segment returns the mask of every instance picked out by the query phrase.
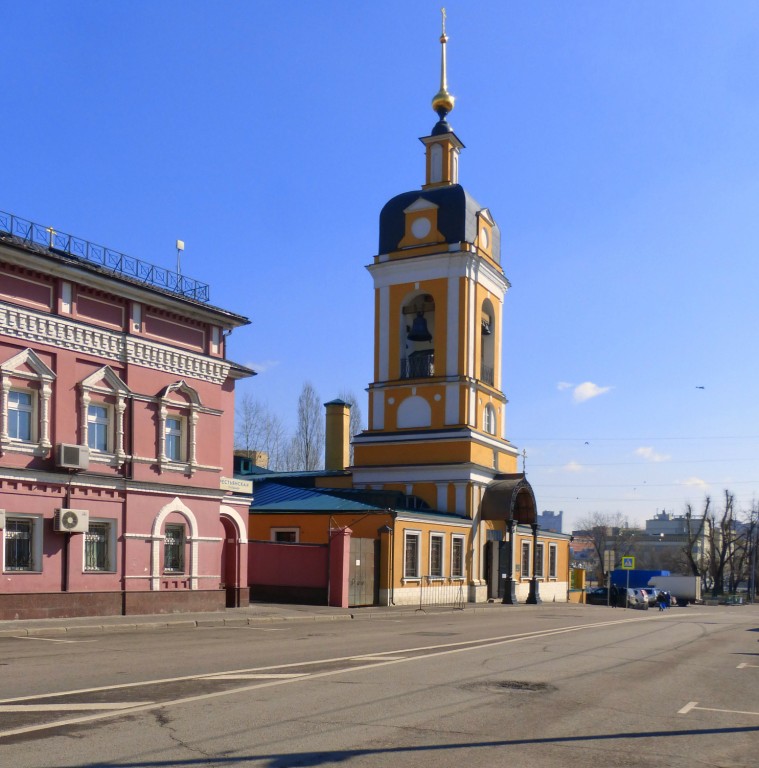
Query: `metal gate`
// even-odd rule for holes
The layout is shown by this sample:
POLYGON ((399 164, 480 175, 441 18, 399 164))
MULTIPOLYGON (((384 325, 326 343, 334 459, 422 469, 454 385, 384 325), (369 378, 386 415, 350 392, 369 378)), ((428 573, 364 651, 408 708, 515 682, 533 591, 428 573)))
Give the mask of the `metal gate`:
POLYGON ((350 543, 349 592, 349 606, 356 606, 373 605, 377 603, 376 576, 376 570, 379 560, 375 555, 379 545, 379 540, 363 538, 352 538, 350 543))

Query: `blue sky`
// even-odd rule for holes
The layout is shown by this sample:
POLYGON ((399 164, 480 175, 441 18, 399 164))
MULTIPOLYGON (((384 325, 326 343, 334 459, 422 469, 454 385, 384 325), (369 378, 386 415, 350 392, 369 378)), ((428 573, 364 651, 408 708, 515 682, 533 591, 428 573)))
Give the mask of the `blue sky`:
MULTIPOLYGON (((625 3, 533 0, 529 3, 452 0, 448 7, 449 85, 458 100, 449 120, 464 143, 459 180, 496 218, 502 230, 502 262, 512 286, 505 303, 504 386, 509 401, 507 436, 527 454, 527 471, 541 508, 566 511, 565 528, 589 511, 621 512, 637 523, 663 509, 677 513, 729 488, 745 508, 759 495, 759 416, 755 335, 759 278, 759 4, 689 0, 625 3)), ((389 198, 423 182, 423 137, 436 122, 429 101, 438 88, 440 2, 254 2, 0 2, 3 25, 0 71, 5 107, 0 126, 0 209, 165 266, 176 265, 175 239, 184 239, 183 272, 211 284, 211 302, 250 317, 253 324, 231 336, 231 357, 261 372, 242 387, 292 424, 301 384, 310 379, 325 402, 344 390, 354 391, 367 411, 365 389, 372 376, 373 289, 366 267, 377 250, 378 211, 389 198)))

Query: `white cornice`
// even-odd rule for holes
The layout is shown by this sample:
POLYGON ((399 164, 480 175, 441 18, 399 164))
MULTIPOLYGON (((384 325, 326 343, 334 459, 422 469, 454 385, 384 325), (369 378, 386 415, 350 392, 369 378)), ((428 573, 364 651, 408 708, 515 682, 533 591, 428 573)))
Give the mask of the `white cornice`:
POLYGON ((95 356, 120 363, 136 365, 220 385, 227 379, 231 365, 229 361, 212 358, 141 338, 72 321, 61 317, 11 305, 0 303, 0 334, 32 344, 42 344, 95 356))
POLYGON ((500 270, 488 261, 475 253, 462 250, 419 255, 407 258, 393 259, 368 265, 367 269, 372 274, 375 289, 407 282, 413 282, 454 277, 465 277, 479 283, 502 301, 504 295, 509 286, 509 282, 500 270))
POLYGON ((463 430, 415 431, 390 433, 382 432, 375 434, 362 433, 353 437, 352 441, 353 445, 388 445, 406 443, 415 443, 426 444, 444 442, 448 443, 457 442, 473 442, 517 456, 520 452, 514 445, 493 436, 483 434, 470 429, 463 430))
POLYGON ((49 472, 7 467, 0 467, 0 481, 5 481, 45 485, 58 485, 63 489, 70 485, 74 488, 84 488, 118 493, 131 492, 177 496, 188 498, 226 500, 230 498, 225 490, 169 483, 145 482, 132 480, 116 476, 112 477, 94 476, 83 473, 72 476, 58 472, 49 472))

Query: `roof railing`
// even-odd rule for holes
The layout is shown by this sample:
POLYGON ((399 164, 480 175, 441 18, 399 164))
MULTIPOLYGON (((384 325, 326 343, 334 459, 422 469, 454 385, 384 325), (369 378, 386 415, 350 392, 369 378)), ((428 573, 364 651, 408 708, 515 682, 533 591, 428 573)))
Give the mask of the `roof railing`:
POLYGON ((174 294, 201 302, 208 302, 210 298, 209 285, 188 277, 177 272, 146 262, 111 249, 30 221, 0 210, 0 237, 6 234, 23 243, 39 246, 55 253, 82 260, 98 266, 112 273, 130 278, 140 283, 159 288, 174 294))

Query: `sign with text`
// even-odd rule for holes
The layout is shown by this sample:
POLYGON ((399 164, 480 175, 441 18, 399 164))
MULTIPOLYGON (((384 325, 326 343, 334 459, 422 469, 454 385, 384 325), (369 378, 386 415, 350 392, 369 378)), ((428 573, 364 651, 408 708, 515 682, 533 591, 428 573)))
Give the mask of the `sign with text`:
POLYGON ((220 489, 237 493, 249 494, 253 494, 253 482, 249 480, 243 480, 234 478, 220 477, 220 489))

